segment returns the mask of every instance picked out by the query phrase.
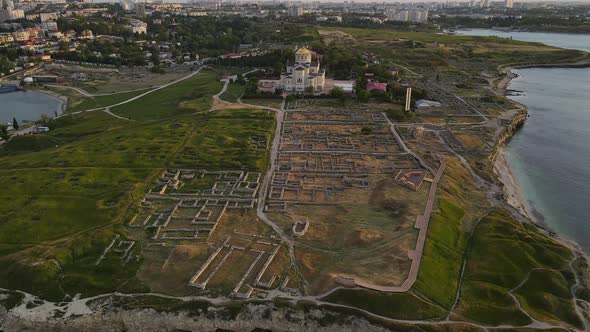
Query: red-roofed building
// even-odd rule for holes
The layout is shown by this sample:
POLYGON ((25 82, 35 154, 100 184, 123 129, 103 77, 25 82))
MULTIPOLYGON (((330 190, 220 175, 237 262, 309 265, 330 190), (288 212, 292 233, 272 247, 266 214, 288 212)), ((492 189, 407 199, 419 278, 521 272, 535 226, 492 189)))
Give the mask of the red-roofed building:
POLYGON ((221 57, 225 59, 235 59, 240 58, 243 56, 239 53, 228 53, 221 56, 221 57))
POLYGON ((387 84, 385 83, 374 82, 371 82, 367 83, 367 91, 370 91, 377 90, 385 92, 387 91, 387 84))
POLYGON ((42 61, 50 61, 52 60, 50 55, 46 54, 37 54, 39 55, 35 55, 34 57, 41 60, 42 61))

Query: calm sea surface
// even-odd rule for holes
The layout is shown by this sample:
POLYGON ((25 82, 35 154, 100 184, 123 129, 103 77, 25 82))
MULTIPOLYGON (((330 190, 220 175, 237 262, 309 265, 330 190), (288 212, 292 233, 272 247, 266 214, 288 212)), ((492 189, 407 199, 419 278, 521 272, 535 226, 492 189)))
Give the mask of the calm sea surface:
MULTIPOLYGON (((515 90, 523 91, 524 95, 509 97, 529 107, 530 116, 525 125, 514 137, 507 146, 507 157, 525 197, 547 225, 559 233, 577 241, 588 253, 590 249, 590 68, 532 68, 513 71, 520 76, 512 81, 509 88, 515 90)), ((536 41, 562 47, 590 51, 590 35, 581 35, 538 33, 500 33, 490 30, 474 30, 461 32, 465 34, 512 36, 513 39, 536 41)))
POLYGON ((59 112, 61 103, 57 99, 40 93, 27 91, 18 91, 20 92, 0 93, 0 122, 3 123, 12 122, 13 117, 17 119, 20 123, 24 120, 32 121, 40 119, 42 114, 45 114, 53 116, 55 111, 59 112))
POLYGON ((506 38, 512 37, 514 40, 518 40, 532 42, 540 42, 547 45, 570 49, 576 49, 590 52, 590 35, 586 34, 545 33, 539 32, 508 32, 485 29, 474 29, 470 30, 461 30, 457 31, 457 34, 480 36, 494 36, 506 38))

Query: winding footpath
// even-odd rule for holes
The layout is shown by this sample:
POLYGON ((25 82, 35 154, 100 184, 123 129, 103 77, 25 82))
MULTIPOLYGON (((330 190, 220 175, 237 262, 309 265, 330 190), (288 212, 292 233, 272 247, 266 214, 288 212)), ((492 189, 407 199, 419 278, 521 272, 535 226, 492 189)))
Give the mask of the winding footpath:
POLYGON ((124 101, 114 104, 85 110, 63 114, 57 117, 65 116, 87 112, 102 111, 106 113, 119 119, 126 120, 130 120, 130 119, 117 115, 111 112, 112 108, 116 107, 132 102, 152 93, 168 87, 181 82, 190 78, 200 73, 202 69, 207 68, 207 66, 201 66, 196 70, 187 75, 176 80, 159 86, 153 89, 139 95, 133 97, 124 101))
POLYGON ((90 97, 88 98, 96 97, 107 96, 124 93, 128 93, 132 92, 146 90, 150 88, 141 88, 129 90, 120 91, 108 93, 92 94, 81 88, 71 86, 55 84, 46 84, 46 86, 50 87, 68 89, 73 90, 77 92, 85 97, 90 97))

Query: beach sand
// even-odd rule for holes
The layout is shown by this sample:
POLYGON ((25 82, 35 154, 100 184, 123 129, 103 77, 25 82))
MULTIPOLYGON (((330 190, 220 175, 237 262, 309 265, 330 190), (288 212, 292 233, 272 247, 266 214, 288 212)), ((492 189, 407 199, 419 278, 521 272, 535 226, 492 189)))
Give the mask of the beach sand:
POLYGON ((31 90, 29 90, 29 91, 43 94, 53 98, 59 101, 60 102, 58 116, 64 114, 67 108, 68 97, 65 96, 55 92, 49 90, 33 89, 31 90))
POLYGON ((512 67, 504 67, 498 70, 501 74, 500 73, 500 78, 495 81, 493 85, 493 87, 498 95, 502 95, 502 96, 506 95, 508 88, 509 85, 512 79, 513 79, 519 76, 517 75, 511 71, 512 67))
MULTIPOLYGON (((513 173, 509 162, 506 157, 505 146, 499 148, 498 152, 494 159, 494 172, 503 185, 503 191, 507 203, 519 211, 524 216, 533 221, 536 221, 535 214, 530 206, 525 199, 513 173)), ((497 80, 491 85, 498 95, 506 95, 509 86, 512 79, 513 79, 519 76, 511 71, 512 67, 503 67, 498 69, 502 74, 500 79, 497 80)), ((526 108, 527 107, 516 102, 514 103, 520 107, 526 108)))
POLYGON ((515 177, 512 172, 510 164, 506 157, 506 153, 504 148, 501 148, 496 157, 494 163, 494 172, 502 183, 505 198, 508 204, 516 209, 524 216, 535 222, 538 222, 536 214, 532 208, 525 199, 521 189, 517 182, 515 177))

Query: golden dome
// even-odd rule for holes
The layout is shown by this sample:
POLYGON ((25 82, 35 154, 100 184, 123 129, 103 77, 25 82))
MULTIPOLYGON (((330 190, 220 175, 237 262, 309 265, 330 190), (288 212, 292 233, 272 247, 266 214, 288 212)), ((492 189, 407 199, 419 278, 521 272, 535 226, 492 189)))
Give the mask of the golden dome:
POLYGON ((296 52, 296 55, 311 55, 311 51, 304 47, 303 48, 299 48, 296 52))

